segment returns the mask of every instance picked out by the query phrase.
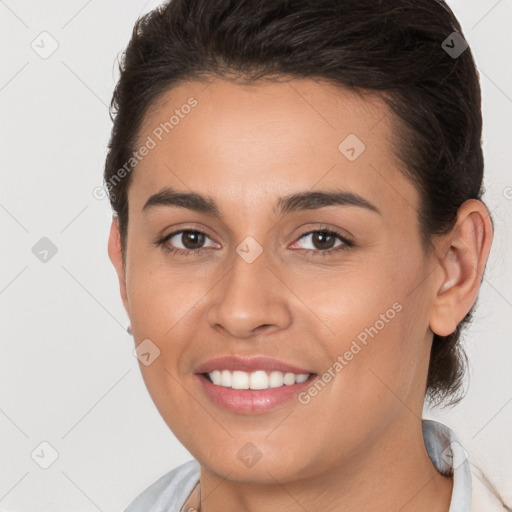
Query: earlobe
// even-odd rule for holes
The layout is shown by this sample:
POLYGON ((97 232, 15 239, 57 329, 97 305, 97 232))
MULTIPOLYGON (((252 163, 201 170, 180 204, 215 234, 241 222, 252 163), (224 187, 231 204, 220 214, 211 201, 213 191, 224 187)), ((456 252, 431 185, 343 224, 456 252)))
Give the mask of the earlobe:
POLYGON ((455 331, 459 322, 456 322, 457 315, 456 315, 450 302, 443 303, 436 308, 435 313, 431 318, 430 325, 430 329, 436 334, 443 337, 448 336, 455 331))
POLYGON ((482 276, 489 253, 492 240, 492 226, 488 212, 484 204, 480 201, 472 199, 463 203, 459 209, 456 224, 452 231, 443 239, 444 255, 437 258, 441 270, 438 274, 441 278, 436 281, 430 319, 430 327, 433 332, 441 336, 446 336, 454 332, 460 322, 466 315, 476 300, 481 282, 482 276), (448 249, 445 248, 448 240, 448 249))
POLYGON ((109 257, 116 271, 118 278, 120 288, 120 292, 124 307, 129 316, 129 309, 126 285, 126 276, 125 267, 123 259, 121 240, 120 234, 119 221, 116 217, 113 217, 108 242, 108 251, 109 257))

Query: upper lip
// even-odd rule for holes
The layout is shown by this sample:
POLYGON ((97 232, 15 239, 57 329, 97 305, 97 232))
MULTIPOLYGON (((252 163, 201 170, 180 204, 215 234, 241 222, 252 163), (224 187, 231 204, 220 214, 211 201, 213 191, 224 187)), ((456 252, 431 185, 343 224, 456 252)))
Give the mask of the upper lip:
POLYGON ((224 356, 211 359, 199 365, 195 370, 196 373, 208 373, 215 370, 223 370, 251 372, 256 370, 288 372, 298 374, 305 374, 314 373, 309 370, 292 365, 276 359, 262 356, 247 357, 233 356, 224 356))

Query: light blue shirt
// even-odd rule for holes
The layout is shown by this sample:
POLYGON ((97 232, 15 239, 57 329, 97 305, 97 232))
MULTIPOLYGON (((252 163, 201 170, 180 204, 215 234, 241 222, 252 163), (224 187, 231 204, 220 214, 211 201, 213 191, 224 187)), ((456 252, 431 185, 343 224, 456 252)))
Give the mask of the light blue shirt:
MULTIPOLYGON (((483 484, 479 478, 472 479, 470 466, 467 455, 454 432, 448 427, 438 422, 424 419, 422 423, 423 434, 426 448, 434 466, 441 474, 448 475, 453 473, 453 487, 449 512, 489 512, 510 510, 503 506, 493 493, 483 484)), ((168 472, 147 488, 126 508, 124 512, 180 512, 187 499, 198 483, 200 475, 200 464, 195 460, 191 460, 168 472)))

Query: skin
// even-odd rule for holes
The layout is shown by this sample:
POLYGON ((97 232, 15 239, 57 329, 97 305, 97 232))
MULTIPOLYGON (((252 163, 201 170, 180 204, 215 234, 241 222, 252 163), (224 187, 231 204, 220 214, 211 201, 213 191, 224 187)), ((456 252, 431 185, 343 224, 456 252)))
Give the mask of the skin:
POLYGON ((468 200, 460 208, 456 225, 450 234, 436 239, 436 251, 429 256, 422 252, 417 214, 419 196, 415 186, 402 175, 391 149, 391 113, 376 94, 364 97, 312 80, 245 85, 215 78, 209 85, 190 81, 166 92, 148 113, 140 129, 139 148, 155 128, 193 95, 199 103, 138 165, 131 176, 126 261, 123 265, 118 222, 113 218, 108 252, 118 274, 122 299, 130 319, 136 345, 148 338, 162 351, 150 366, 140 365, 144 381, 164 421, 201 465, 201 511, 283 510, 447 511, 453 482, 436 472, 423 443, 421 420, 433 331, 443 336, 452 332, 476 299, 493 236, 487 209, 480 201, 468 200), (230 354, 271 356, 322 375, 364 330, 375 323, 396 301, 403 307, 307 405, 292 400, 262 415, 245 415, 220 409, 205 396, 194 377, 194 367, 211 358, 230 354), (278 198, 298 192, 340 189, 359 194, 378 208, 381 214, 357 206, 337 205, 279 215, 272 209, 278 198), (174 206, 160 206, 141 212, 147 199, 167 186, 212 197, 218 205, 223 218, 174 206), (327 246, 307 232, 316 229, 334 229, 354 241, 355 246, 322 257, 317 251, 343 244, 337 237, 327 246), (201 242, 180 233, 167 242, 167 247, 208 249, 185 256, 168 253, 153 241, 181 229, 200 230, 208 236, 201 242), (351 132, 364 142, 366 149, 355 161, 349 161, 337 147, 351 132), (236 247, 249 235, 262 247, 261 255, 250 264, 237 254, 236 247), (236 455, 250 441, 261 452, 261 459, 249 469, 236 455))

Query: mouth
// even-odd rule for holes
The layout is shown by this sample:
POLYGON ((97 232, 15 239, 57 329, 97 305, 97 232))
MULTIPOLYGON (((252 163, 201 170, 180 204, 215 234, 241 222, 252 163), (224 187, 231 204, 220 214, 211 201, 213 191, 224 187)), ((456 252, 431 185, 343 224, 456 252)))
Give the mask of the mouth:
POLYGON ((223 370, 215 370, 199 374, 214 385, 229 388, 240 390, 258 390, 273 389, 305 382, 314 374, 310 373, 300 373, 258 370, 252 372, 248 372, 237 370, 232 371, 225 369, 223 370))
POLYGON ((258 370, 251 372, 246 372, 238 370, 231 371, 226 369, 200 373, 195 375, 199 382, 203 393, 212 404, 221 409, 245 415, 263 414, 286 404, 300 405, 298 400, 293 400, 302 391, 311 384, 316 377, 316 373, 295 374, 291 372, 270 371, 258 370))
POLYGON ((210 403, 225 412, 229 410, 238 414, 259 414, 267 412, 286 403, 299 405, 299 400, 292 400, 318 376, 309 368, 300 366, 281 360, 261 355, 246 356, 230 354, 205 361, 194 369, 194 376, 201 392, 210 403))

